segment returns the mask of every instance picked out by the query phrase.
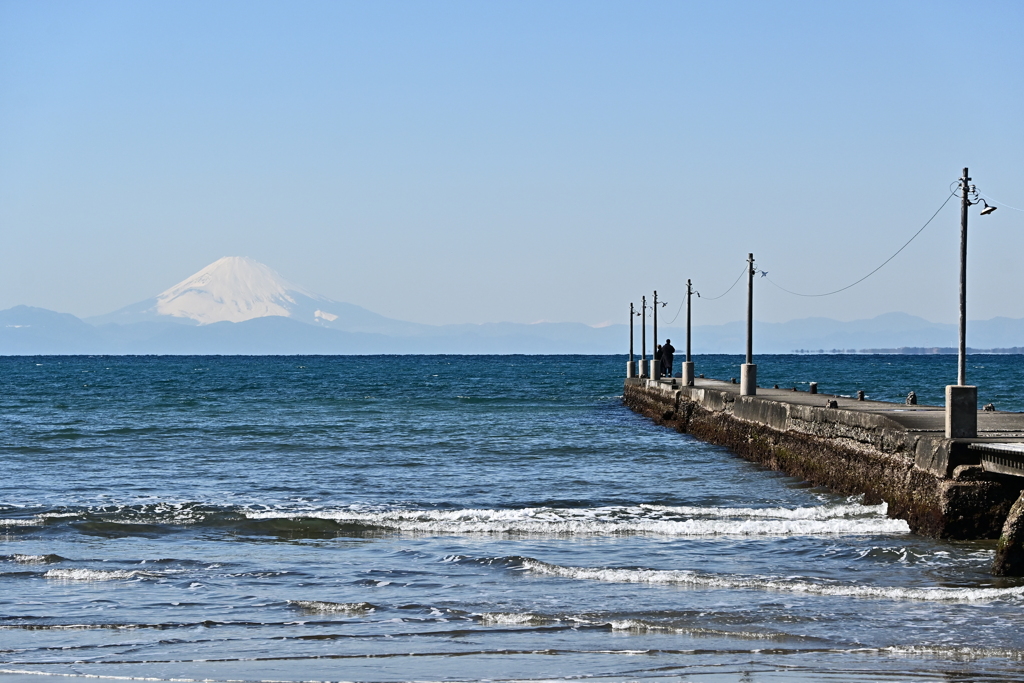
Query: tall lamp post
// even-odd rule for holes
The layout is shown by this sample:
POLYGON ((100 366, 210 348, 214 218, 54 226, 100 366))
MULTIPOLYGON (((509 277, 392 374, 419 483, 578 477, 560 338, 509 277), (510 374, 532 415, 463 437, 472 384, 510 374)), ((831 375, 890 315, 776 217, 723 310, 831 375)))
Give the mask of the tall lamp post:
POLYGON ((753 280, 755 272, 753 253, 749 253, 748 258, 748 300, 746 354, 746 361, 741 367, 740 396, 756 396, 757 378, 757 366, 753 363, 752 348, 753 310, 753 280))
POLYGON ((627 378, 632 378, 636 377, 636 364, 634 360, 634 317, 640 314, 635 311, 634 303, 630 302, 630 335, 629 358, 627 365, 627 378))
POLYGON ((643 378, 649 376, 647 373, 646 348, 646 297, 645 294, 642 298, 641 316, 642 324, 641 358, 639 368, 639 377, 643 378))
POLYGON ((686 307, 686 355, 684 363, 682 365, 682 384, 685 386, 694 386, 694 363, 692 362, 691 347, 691 298, 693 293, 692 282, 689 278, 687 282, 686 307))
POLYGON ((657 325, 658 302, 657 291, 653 291, 653 330, 652 353, 652 358, 650 366, 650 375, 652 379, 660 380, 661 376, 661 361, 657 351, 658 340, 657 325))
POLYGON ((990 215, 997 207, 989 206, 985 200, 980 199, 965 166, 962 177, 958 181, 961 202, 961 238, 960 261, 959 315, 958 379, 956 385, 947 385, 945 389, 945 438, 977 438, 977 387, 966 383, 966 335, 967 239, 969 207, 980 203, 984 205, 980 215, 990 215))

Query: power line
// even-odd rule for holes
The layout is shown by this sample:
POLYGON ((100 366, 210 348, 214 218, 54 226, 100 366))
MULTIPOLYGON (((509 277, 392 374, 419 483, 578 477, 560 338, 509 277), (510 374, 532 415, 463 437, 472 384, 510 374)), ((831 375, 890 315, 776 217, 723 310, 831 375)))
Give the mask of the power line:
POLYGON ((903 245, 893 254, 877 267, 866 275, 852 283, 844 287, 825 293, 811 294, 796 292, 788 289, 776 283, 764 272, 763 276, 776 287, 790 294, 805 297, 820 297, 832 295, 846 290, 864 281, 877 272, 891 261, 909 245, 934 219, 956 193, 955 189, 945 200, 942 204, 917 232, 903 245))
POLYGON ((673 319, 666 323, 666 326, 671 325, 678 317, 682 309, 682 307, 685 302, 685 298, 683 299, 682 299, 676 314, 674 315, 673 319))
POLYGON ((743 269, 737 278, 731 286, 722 294, 718 296, 714 297, 702 297, 698 292, 698 297, 704 300, 711 301, 722 298, 726 295, 733 289, 743 276, 743 275, 747 274, 748 266, 745 265, 743 269))
POLYGON ((1020 212, 1024 212, 1024 210, 1007 204, 996 199, 990 196, 983 194, 979 192, 978 195, 990 201, 994 204, 997 204, 999 208, 1008 208, 1020 212))
MULTIPOLYGON (((724 297, 727 294, 732 290, 746 272, 746 268, 745 267, 737 279, 723 294, 716 297, 707 298, 700 295, 698 291, 693 293, 697 293, 698 298, 703 298, 710 301, 724 297)), ((671 325, 678 317, 681 312, 683 305, 685 302, 685 298, 683 298, 675 315, 666 325, 671 325)))

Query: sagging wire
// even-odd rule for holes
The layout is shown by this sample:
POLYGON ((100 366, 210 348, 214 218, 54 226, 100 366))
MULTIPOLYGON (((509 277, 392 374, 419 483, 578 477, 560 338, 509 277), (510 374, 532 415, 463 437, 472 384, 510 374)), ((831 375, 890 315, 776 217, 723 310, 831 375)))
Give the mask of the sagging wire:
POLYGON ((676 313, 672 319, 664 324, 667 326, 672 324, 678 317, 682 309, 683 303, 685 302, 685 298, 682 298, 678 309, 676 313))
POLYGON ((881 264, 866 275, 852 283, 843 287, 829 292, 812 294, 796 292, 783 287, 767 276, 767 272, 762 271, 762 277, 766 278, 769 282, 779 289, 793 295, 805 297, 821 297, 836 294, 851 288, 867 279, 877 272, 891 261, 909 245, 934 219, 955 195, 957 190, 955 188, 941 205, 917 232, 893 254, 881 264))
POLYGON ((741 271, 739 275, 732 285, 722 294, 718 296, 714 297, 702 297, 698 292, 698 297, 704 299, 702 300, 711 301, 722 298, 730 292, 748 271, 748 265, 745 265, 741 271))
MULTIPOLYGON (((736 280, 723 294, 716 297, 704 297, 704 299, 710 301, 724 297, 727 294, 733 289, 747 271, 746 265, 736 280)), ((674 317, 669 322, 665 323, 666 326, 671 325, 678 317, 681 312, 686 297, 683 297, 674 317)), ((694 291, 698 298, 702 298, 698 291, 694 291)))
POLYGON ((977 194, 982 197, 997 205, 1001 208, 1009 208, 1016 211, 1024 212, 1024 210, 1007 204, 996 199, 990 196, 978 192, 977 194))

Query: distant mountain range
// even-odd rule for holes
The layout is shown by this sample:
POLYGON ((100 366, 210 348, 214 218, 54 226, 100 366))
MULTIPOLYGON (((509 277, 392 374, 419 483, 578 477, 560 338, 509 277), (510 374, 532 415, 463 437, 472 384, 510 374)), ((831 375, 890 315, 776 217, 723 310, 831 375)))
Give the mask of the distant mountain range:
MULTIPOLYGON (((594 327, 579 323, 425 325, 387 318, 353 304, 334 301, 288 282, 266 266, 245 257, 224 257, 155 297, 104 315, 85 319, 44 309, 20 305, 0 312, 0 355, 93 354, 408 354, 626 354, 630 334, 626 325, 594 327)), ((810 318, 780 323, 755 323, 755 353, 833 353, 837 352, 936 353, 956 351, 956 325, 934 323, 903 313, 889 313, 872 319, 846 322, 823 318, 810 318)), ((1024 345, 1024 319, 997 318, 969 323, 969 339, 975 351, 1021 352, 1024 345)), ((694 353, 742 353, 745 347, 745 322, 693 328, 694 353)), ((681 352, 685 330, 662 325, 659 336, 673 338, 681 352)), ((637 325, 635 351, 640 354, 640 329, 637 325)))

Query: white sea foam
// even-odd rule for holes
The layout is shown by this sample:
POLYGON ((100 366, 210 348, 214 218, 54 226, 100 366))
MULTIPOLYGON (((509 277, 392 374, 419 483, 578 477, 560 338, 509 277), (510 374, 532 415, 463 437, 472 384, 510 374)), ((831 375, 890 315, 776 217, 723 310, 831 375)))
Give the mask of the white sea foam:
POLYGON ((51 569, 43 574, 44 578, 66 581, 98 581, 125 580, 160 576, 149 572, 145 572, 134 570, 98 570, 78 568, 74 569, 51 569))
POLYGON ((330 510, 314 510, 300 513, 277 511, 254 511, 246 514, 252 519, 289 518, 314 518, 400 531, 445 534, 490 533, 517 533, 559 535, 644 534, 675 536, 701 536, 734 535, 743 536, 810 535, 901 534, 910 533, 906 521, 885 518, 885 505, 868 506, 850 503, 799 508, 674 507, 649 505, 590 508, 546 508, 434 510, 368 510, 356 507, 330 510))
POLYGON ((1013 648, 983 647, 914 645, 916 646, 893 646, 879 649, 879 652, 897 657, 939 657, 970 661, 982 658, 992 658, 1024 660, 1024 651, 1013 648))
POLYGON ((768 632, 733 631, 700 627, 678 626, 654 623, 637 619, 625 619, 606 622, 614 631, 621 631, 640 634, 653 633, 660 633, 699 636, 719 636, 748 639, 762 639, 767 640, 789 638, 789 634, 768 632))
POLYGON ((41 518, 36 518, 20 519, 16 518, 2 518, 0 521, 0 527, 41 526, 44 522, 41 518))
POLYGON ((307 611, 321 613, 343 613, 348 614, 372 612, 376 610, 376 606, 370 603, 365 602, 351 603, 338 603, 325 601, 305 600, 289 600, 289 604, 293 605, 307 611))
POLYGON ((478 615, 482 624, 487 625, 495 625, 526 626, 530 625, 537 626, 551 623, 554 619, 533 613, 499 612, 486 612, 478 615))
POLYGON ((10 559, 14 562, 25 564, 40 564, 54 562, 59 562, 61 558, 53 554, 47 555, 35 555, 17 554, 10 557, 10 559))
POLYGON ((833 596, 938 602, 986 602, 1024 597, 1024 586, 1005 588, 903 587, 858 585, 818 582, 806 579, 709 574, 688 570, 673 570, 596 568, 561 566, 526 558, 522 563, 524 569, 534 573, 580 580, 589 580, 620 583, 664 584, 700 588, 745 589, 833 596))
POLYGON ((791 637, 784 633, 735 631, 702 627, 659 623, 638 619, 602 619, 593 615, 571 615, 551 616, 529 612, 489 612, 476 615, 483 625, 531 626, 543 626, 560 622, 581 625, 597 625, 610 627, 614 631, 642 634, 651 633, 678 634, 696 636, 720 636, 750 639, 777 639, 791 637))
POLYGON ((774 519, 801 520, 819 520, 843 518, 885 517, 887 513, 887 504, 883 502, 876 505, 867 505, 851 503, 789 508, 774 507, 756 508, 704 507, 692 506, 665 506, 642 504, 637 507, 653 515, 680 515, 691 517, 774 519))

